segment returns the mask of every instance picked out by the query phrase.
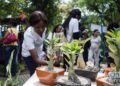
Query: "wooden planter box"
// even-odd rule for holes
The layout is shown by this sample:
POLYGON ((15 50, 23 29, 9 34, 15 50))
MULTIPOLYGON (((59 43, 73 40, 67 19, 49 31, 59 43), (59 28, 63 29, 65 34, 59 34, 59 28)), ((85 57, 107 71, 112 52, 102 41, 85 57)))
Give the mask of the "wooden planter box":
POLYGON ((91 79, 91 81, 95 81, 96 79, 97 73, 99 72, 94 72, 82 69, 75 69, 75 73, 80 76, 85 77, 91 79))

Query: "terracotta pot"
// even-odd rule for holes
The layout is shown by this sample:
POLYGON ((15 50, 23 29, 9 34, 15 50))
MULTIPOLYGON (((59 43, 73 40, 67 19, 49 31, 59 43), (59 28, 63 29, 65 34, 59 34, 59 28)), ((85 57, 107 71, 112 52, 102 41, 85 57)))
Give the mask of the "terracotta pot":
POLYGON ((112 68, 105 68, 104 71, 105 75, 109 75, 107 74, 112 71, 112 68))
POLYGON ((64 69, 62 68, 54 67, 54 71, 46 71, 47 67, 48 66, 44 66, 36 68, 36 73, 38 77, 39 78, 41 83, 46 84, 52 86, 56 83, 54 82, 57 77, 63 75, 64 75, 64 69))
POLYGON ((96 82, 97 86, 113 86, 113 85, 107 82, 106 79, 107 77, 108 79, 108 75, 105 74, 105 72, 99 75, 98 73, 98 76, 96 78, 96 82))
POLYGON ((107 82, 104 78, 106 78, 106 76, 103 76, 98 78, 97 77, 96 82, 97 86, 115 86, 107 82))

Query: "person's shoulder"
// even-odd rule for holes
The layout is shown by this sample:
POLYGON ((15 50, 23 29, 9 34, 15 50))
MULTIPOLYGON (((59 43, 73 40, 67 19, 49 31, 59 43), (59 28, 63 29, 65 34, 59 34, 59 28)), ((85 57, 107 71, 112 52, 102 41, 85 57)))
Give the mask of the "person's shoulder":
POLYGON ((71 21, 74 22, 79 22, 78 19, 74 18, 71 18, 71 21))
POLYGON ((12 27, 8 28, 7 28, 6 32, 7 30, 10 34, 12 30, 14 32, 17 30, 15 28, 12 27))
POLYGON ((17 28, 16 27, 12 27, 12 28, 9 29, 16 32, 18 32, 17 28))
POLYGON ((96 37, 101 41, 101 37, 100 36, 96 37))
POLYGON ((102 39, 100 38, 102 37, 98 36, 99 39, 102 39))
POLYGON ((6 32, 7 31, 9 31, 10 33, 11 28, 7 28, 6 32))
POLYGON ((24 34, 24 36, 32 36, 32 34, 33 26, 32 28, 31 26, 27 28, 24 34))

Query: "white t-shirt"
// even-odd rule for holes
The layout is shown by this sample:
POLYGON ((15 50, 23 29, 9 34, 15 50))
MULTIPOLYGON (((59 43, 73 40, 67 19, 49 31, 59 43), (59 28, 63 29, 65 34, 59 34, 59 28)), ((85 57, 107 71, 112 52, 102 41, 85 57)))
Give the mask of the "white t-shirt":
POLYGON ((24 38, 22 46, 22 56, 25 57, 31 56, 30 52, 28 51, 32 49, 37 49, 37 52, 40 59, 42 59, 44 58, 40 58, 44 56, 42 55, 46 54, 42 51, 43 47, 43 42, 45 38, 45 33, 46 29, 44 32, 41 38, 41 36, 40 36, 35 32, 33 27, 27 27, 29 28, 25 31, 24 35, 24 38))
POLYGON ((58 38, 62 38, 63 35, 64 37, 64 33, 63 32, 55 33, 50 32, 47 38, 47 39, 51 40, 52 39, 52 35, 58 38))
POLYGON ((78 32, 79 32, 79 23, 78 19, 74 18, 71 18, 70 22, 69 23, 69 29, 67 31, 67 41, 70 42, 72 38, 73 34, 73 33, 78 32))
POLYGON ((100 36, 96 37, 96 38, 92 36, 91 39, 91 48, 98 48, 98 44, 102 41, 101 40, 100 36))

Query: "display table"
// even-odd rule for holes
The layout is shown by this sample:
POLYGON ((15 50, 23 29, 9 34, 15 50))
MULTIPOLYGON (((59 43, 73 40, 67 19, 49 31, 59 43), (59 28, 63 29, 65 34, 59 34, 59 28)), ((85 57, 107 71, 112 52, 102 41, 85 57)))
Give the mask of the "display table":
MULTIPOLYGON (((48 86, 48 85, 44 85, 44 84, 40 83, 39 78, 37 77, 36 73, 33 74, 32 76, 24 83, 23 86, 48 86)), ((81 79, 83 82, 82 83, 85 84, 86 81, 87 79, 89 81, 88 79, 85 78, 84 77, 81 79)), ((68 74, 66 71, 64 75, 67 75, 68 74)), ((91 86, 91 85, 87 85, 87 86, 91 86)), ((90 81, 89 84, 91 84, 90 81)), ((87 82, 88 83, 88 82, 87 82)), ((86 86, 86 85, 85 86, 86 86)))
MULTIPOLYGON (((25 86, 47 86, 49 85, 45 85, 41 83, 40 83, 39 79, 36 74, 36 72, 22 85, 25 86)), ((66 71, 64 75, 67 75, 66 71)))
POLYGON ((38 77, 37 76, 35 72, 23 85, 24 86, 48 86, 46 85, 45 85, 41 83, 40 82, 38 77))

